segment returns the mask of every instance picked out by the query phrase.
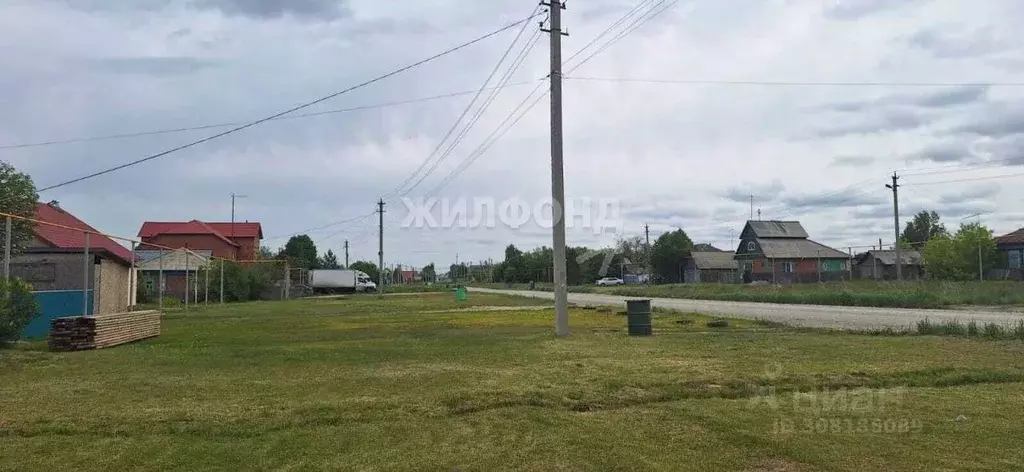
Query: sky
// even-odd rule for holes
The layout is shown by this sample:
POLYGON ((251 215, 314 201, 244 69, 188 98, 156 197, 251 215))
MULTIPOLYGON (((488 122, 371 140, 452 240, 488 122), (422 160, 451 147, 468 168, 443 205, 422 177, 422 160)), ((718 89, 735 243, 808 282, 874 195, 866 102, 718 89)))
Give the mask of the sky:
MULTIPOLYGON (((597 246, 650 231, 651 238, 680 227, 694 240, 733 250, 753 203, 762 219, 800 220, 814 240, 842 249, 893 241, 891 174, 900 173, 900 216, 905 221, 921 210, 936 210, 951 229, 971 214, 1001 235, 1024 225, 1024 82, 1023 33, 1024 3, 1014 0, 733 0, 681 0, 606 46, 630 21, 600 36, 642 0, 577 0, 563 10, 563 58, 570 58, 564 73, 564 164, 566 196, 581 208, 585 199, 617 201, 616 225, 597 231, 578 223, 569 230, 569 244, 597 246)), ((341 254, 348 239, 351 261, 377 259, 377 200, 384 197, 384 262, 406 266, 500 259, 508 243, 526 249, 551 244, 551 230, 542 224, 502 225, 502 202, 524 202, 534 210, 551 196, 550 108, 542 79, 549 73, 548 35, 537 32, 541 16, 456 52, 301 110, 315 115, 270 121, 132 167, 40 193, 104 232, 133 237, 144 221, 230 221, 232 192, 238 194, 236 219, 262 222, 268 247, 281 247, 291 234, 308 233, 322 249, 341 254), (470 221, 488 218, 472 202, 495 201, 496 227, 412 227, 405 197, 414 202, 438 197, 437 220, 445 203, 466 199, 470 221), (526 59, 450 153, 441 153, 463 129, 452 127, 474 116, 491 91, 470 102, 493 70, 492 88, 521 50, 526 59), (540 100, 495 141, 489 139, 527 97, 540 100)), ((353 0, 6 0, 0 4, 0 159, 31 175, 41 189, 165 151, 231 129, 222 127, 112 139, 91 138, 258 120, 367 81, 529 17, 537 4, 521 0, 400 2, 353 0)))

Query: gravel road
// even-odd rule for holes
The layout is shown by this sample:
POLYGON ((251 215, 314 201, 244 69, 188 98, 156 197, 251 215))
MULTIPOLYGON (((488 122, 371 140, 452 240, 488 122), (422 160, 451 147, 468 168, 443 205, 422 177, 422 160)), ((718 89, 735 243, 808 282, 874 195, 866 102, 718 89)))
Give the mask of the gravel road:
MULTIPOLYGON (((652 306, 687 312, 726 317, 750 319, 766 319, 806 327, 866 330, 890 327, 895 328, 913 327, 917 321, 927 318, 935 323, 955 320, 962 322, 995 323, 1009 325, 1024 319, 1024 313, 991 311, 982 309, 955 310, 909 309, 809 305, 792 305, 761 303, 697 300, 666 298, 652 298, 652 306)), ((570 303, 586 305, 612 305, 625 309, 625 300, 632 297, 599 294, 569 293, 570 303)), ((553 300, 553 293, 547 292, 469 288, 470 292, 500 293, 553 300)))

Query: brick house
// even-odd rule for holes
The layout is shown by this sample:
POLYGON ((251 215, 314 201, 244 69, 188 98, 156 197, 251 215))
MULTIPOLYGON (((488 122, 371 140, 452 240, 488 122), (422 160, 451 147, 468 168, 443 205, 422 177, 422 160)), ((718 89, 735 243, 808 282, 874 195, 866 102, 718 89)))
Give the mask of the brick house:
POLYGON ((187 222, 145 222, 138 234, 142 241, 141 250, 158 250, 161 246, 174 249, 185 248, 196 250, 211 251, 213 257, 235 260, 256 260, 263 235, 260 223, 209 223, 194 220, 187 222))
MULTIPOLYGON (((45 317, 81 315, 84 304, 83 293, 91 297, 90 314, 103 314, 123 312, 135 304, 135 278, 132 273, 133 253, 107 236, 99 235, 97 230, 60 207, 57 202, 37 204, 35 219, 46 223, 38 223, 34 226, 32 238, 23 252, 12 257, 11 276, 23 279, 32 286, 45 317), (65 313, 52 313, 50 308, 65 305, 65 313), (85 259, 86 231, 90 232, 88 239, 89 260, 85 259)), ((47 325, 43 322, 44 333, 47 325)))
POLYGON ((843 280, 849 278, 850 255, 811 240, 801 224, 796 221, 748 221, 740 236, 740 244, 733 257, 738 261, 740 273, 744 282, 763 281, 775 283, 804 283, 843 280))

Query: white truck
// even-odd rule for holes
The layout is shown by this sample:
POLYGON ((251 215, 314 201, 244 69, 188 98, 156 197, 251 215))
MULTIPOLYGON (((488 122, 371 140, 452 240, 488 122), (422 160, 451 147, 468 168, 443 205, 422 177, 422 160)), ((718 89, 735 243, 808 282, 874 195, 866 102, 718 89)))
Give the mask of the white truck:
POLYGON ((371 292, 376 291, 377 287, 367 274, 361 271, 351 270, 311 270, 309 273, 309 284, 314 293, 340 293, 363 292, 371 292))

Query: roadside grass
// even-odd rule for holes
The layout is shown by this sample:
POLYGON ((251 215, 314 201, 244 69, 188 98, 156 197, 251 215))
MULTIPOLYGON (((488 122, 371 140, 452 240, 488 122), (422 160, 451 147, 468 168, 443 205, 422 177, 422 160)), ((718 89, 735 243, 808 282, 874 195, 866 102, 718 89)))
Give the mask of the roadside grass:
POLYGON ((625 317, 596 309, 571 309, 572 336, 559 340, 552 335, 553 315, 542 300, 475 293, 462 303, 449 294, 396 297, 354 296, 342 299, 255 303, 182 311, 167 315, 160 338, 104 350, 69 353, 49 353, 41 341, 0 352, 0 458, 9 470, 235 469, 654 470, 856 470, 1014 469, 1024 458, 1017 442, 1024 432, 1018 413, 1024 406, 1024 343, 959 337, 858 335, 803 331, 746 320, 728 320, 726 326, 707 327, 718 318, 654 310, 654 336, 627 337, 625 317), (482 311, 490 306, 518 306, 518 311, 482 311))
MULTIPOLYGON (((902 282, 855 281, 834 283, 781 285, 705 284, 634 285, 609 287, 585 286, 570 286, 569 291, 573 293, 603 293, 624 296, 675 298, 710 300, 760 302, 768 303, 903 308, 950 308, 958 306, 1000 306, 1024 308, 1024 292, 1020 283, 1003 281, 971 282, 909 281, 902 282)), ((524 290, 530 289, 528 284, 473 284, 484 288, 524 290)), ((540 291, 552 291, 551 284, 537 283, 534 289, 540 291)))
POLYGON ((785 304, 804 304, 906 308, 946 308, 958 306, 1024 306, 1024 290, 1019 282, 889 282, 856 281, 849 282, 814 284, 797 284, 781 286, 755 286, 735 284, 689 284, 646 286, 628 286, 596 289, 597 291, 616 295, 778 303, 785 304))

